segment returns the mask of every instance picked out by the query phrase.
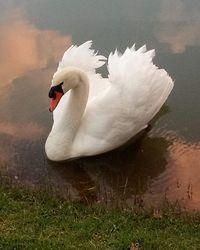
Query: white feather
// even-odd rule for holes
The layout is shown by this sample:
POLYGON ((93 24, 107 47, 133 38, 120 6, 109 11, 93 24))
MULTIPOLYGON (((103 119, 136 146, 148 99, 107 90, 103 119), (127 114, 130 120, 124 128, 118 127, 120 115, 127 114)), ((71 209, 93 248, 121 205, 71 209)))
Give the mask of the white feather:
POLYGON ((159 69, 152 61, 155 55, 155 50, 146 51, 146 44, 137 50, 135 50, 135 45, 131 48, 127 48, 122 55, 117 50, 109 55, 108 62, 108 69, 109 73, 108 78, 103 79, 99 75, 95 73, 95 69, 103 65, 105 57, 96 55, 94 51, 90 49, 92 42, 89 41, 78 47, 73 46, 65 52, 62 60, 59 65, 58 70, 67 70, 68 66, 74 66, 81 70, 79 74, 86 74, 90 83, 84 83, 87 87, 77 88, 73 90, 73 96, 71 90, 63 96, 58 106, 54 112, 54 125, 46 143, 46 151, 49 158, 53 160, 62 160, 74 157, 93 155, 103 153, 113 149, 123 144, 136 134, 146 127, 149 122, 156 114, 160 109, 169 95, 174 85, 173 81, 164 69, 159 69), (88 95, 88 88, 89 87, 89 97, 87 100, 83 97, 88 95), (83 89, 81 94, 79 89, 83 89))
POLYGON ((87 72, 90 72, 94 73, 96 68, 98 68, 105 64, 106 57, 105 59, 105 57, 101 55, 97 55, 93 49, 91 49, 92 43, 92 41, 88 41, 77 47, 73 45, 65 52, 61 61, 60 61, 57 71, 61 70, 69 66, 71 66, 79 68, 87 72))

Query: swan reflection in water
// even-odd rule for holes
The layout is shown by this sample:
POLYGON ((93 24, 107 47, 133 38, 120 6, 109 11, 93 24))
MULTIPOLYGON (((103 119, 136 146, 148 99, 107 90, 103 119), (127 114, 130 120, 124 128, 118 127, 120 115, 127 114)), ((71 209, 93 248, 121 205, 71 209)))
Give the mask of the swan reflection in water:
POLYGON ((11 181, 14 185, 21 185, 26 187, 39 188, 44 188, 49 190, 54 193, 73 200, 80 200, 84 202, 99 202, 115 206, 120 203, 124 203, 127 199, 131 199, 133 196, 142 195, 148 188, 149 181, 157 176, 164 171, 167 163, 166 154, 167 148, 170 143, 163 138, 154 138, 148 137, 143 135, 134 143, 102 155, 82 158, 71 161, 66 161, 62 163, 58 163, 47 161, 42 150, 43 140, 31 141, 23 139, 19 140, 8 138, 6 135, 3 141, 4 149, 8 148, 10 153, 3 152, 6 157, 4 163, 1 167, 1 175, 9 177, 11 181))
POLYGON ((78 195, 78 199, 88 202, 92 202, 97 201, 112 206, 123 205, 130 198, 135 205, 141 205, 142 198, 138 199, 140 197, 145 193, 148 188, 149 183, 151 179, 156 177, 165 170, 165 167, 167 163, 166 154, 167 148, 170 143, 163 138, 156 138, 146 137, 142 140, 140 139, 135 143, 102 155, 89 157, 61 163, 48 162, 49 168, 49 172, 51 172, 51 180, 54 184, 57 184, 57 190, 62 193, 65 192, 64 184, 69 183, 72 190, 75 190, 78 195))

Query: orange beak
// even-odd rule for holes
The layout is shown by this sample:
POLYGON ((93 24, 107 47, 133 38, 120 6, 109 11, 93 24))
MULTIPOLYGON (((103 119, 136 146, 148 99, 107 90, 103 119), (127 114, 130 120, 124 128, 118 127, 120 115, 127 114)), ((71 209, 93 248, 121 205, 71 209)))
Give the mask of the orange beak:
POLYGON ((57 92, 56 91, 56 95, 54 99, 53 97, 51 100, 49 111, 52 112, 54 111, 58 104, 63 95, 63 93, 57 92))

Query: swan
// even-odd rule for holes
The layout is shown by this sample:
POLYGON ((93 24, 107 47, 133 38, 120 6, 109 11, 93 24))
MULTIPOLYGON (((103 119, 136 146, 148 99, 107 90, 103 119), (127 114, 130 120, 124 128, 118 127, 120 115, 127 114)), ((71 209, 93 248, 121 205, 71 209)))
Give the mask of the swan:
POLYGON ((145 45, 136 50, 134 46, 126 49, 124 53, 120 54, 117 50, 109 55, 107 66, 109 74, 108 78, 104 78, 99 74, 96 73, 96 69, 104 65, 106 61, 106 57, 99 55, 91 48, 93 41, 88 41, 79 46, 72 45, 64 54, 53 77, 49 93, 51 100, 50 109, 53 113, 53 126, 45 144, 45 149, 48 159, 55 161, 61 161, 74 158, 101 154, 114 149, 125 143, 142 130, 147 127, 148 122, 155 116, 165 102, 173 87, 174 83, 172 79, 164 69, 159 69, 152 61, 155 55, 155 50, 147 50, 145 45))

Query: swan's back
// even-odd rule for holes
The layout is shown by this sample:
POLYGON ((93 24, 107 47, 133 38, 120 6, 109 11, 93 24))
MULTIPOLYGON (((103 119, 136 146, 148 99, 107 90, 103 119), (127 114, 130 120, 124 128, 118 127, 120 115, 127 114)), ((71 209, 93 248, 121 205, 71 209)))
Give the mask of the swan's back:
POLYGON ((109 73, 108 80, 110 84, 109 88, 95 99, 88 105, 74 143, 75 154, 86 155, 99 154, 113 149, 123 144, 136 134, 146 127, 151 119, 157 114, 169 95, 174 85, 172 80, 164 69, 158 69, 158 67, 153 64, 152 60, 155 55, 155 50, 146 51, 146 46, 142 47, 136 51, 135 47, 129 48, 121 55, 117 51, 113 54, 111 53, 108 60, 108 69, 109 73))

